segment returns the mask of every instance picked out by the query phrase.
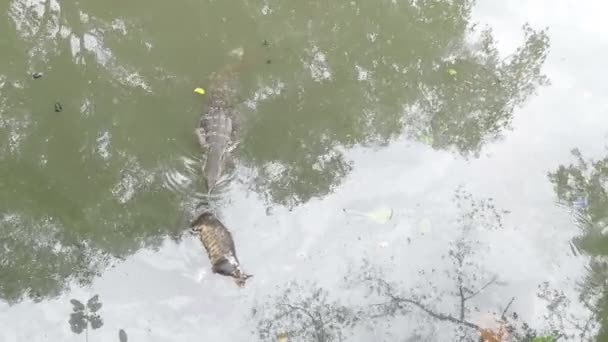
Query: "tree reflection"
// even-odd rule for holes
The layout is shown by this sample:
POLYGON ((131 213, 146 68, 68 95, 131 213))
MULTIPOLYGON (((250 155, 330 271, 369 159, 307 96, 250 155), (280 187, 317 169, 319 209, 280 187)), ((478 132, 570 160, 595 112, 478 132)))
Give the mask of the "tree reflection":
MULTIPOLYGON (((5 205, 0 211, 0 256, 2 271, 0 275, 0 297, 11 303, 18 301, 25 295, 37 300, 60 294, 71 280, 86 285, 105 268, 144 247, 157 247, 166 235, 177 235, 181 230, 182 210, 176 205, 165 212, 156 210, 160 204, 177 203, 174 199, 175 195, 162 190, 159 180, 137 183, 147 177, 136 170, 130 169, 132 179, 125 181, 126 173, 104 169, 106 173, 95 180, 100 182, 105 178, 107 193, 102 196, 94 193, 80 194, 79 189, 74 189, 75 184, 61 180, 61 176, 53 177, 58 170, 51 166, 39 168, 19 160, 4 159, 9 162, 0 168, 0 178, 4 180, 17 180, 12 182, 0 182, 0 199, 5 205), (116 197, 109 193, 113 188, 116 193, 116 197), (141 186, 140 191, 134 192, 134 188, 141 186)), ((73 180, 78 181, 78 175, 73 172, 73 180)))
POLYGON ((608 269, 605 259, 608 254, 608 186, 608 156, 599 160, 586 160, 578 149, 573 149, 572 154, 576 162, 568 165, 560 165, 556 171, 548 173, 549 179, 553 183, 555 192, 561 204, 571 209, 578 224, 581 229, 581 234, 573 239, 575 247, 591 255, 590 263, 588 267, 589 273, 581 286, 581 300, 597 312, 602 327, 597 337, 598 341, 608 339, 608 269))
POLYGON ((86 305, 76 299, 71 299, 70 301, 72 305, 72 311, 68 322, 72 331, 77 334, 81 334, 84 330, 86 341, 88 342, 88 331, 90 326, 92 330, 101 328, 103 325, 103 320, 98 312, 101 308, 102 304, 99 300, 99 295, 95 295, 87 301, 86 305))
POLYGON ((561 164, 555 172, 549 173, 549 179, 553 183, 556 194, 561 203, 574 209, 584 234, 576 240, 576 244, 581 248, 594 255, 608 255, 608 238, 603 230, 608 226, 608 187, 606 181, 608 177, 608 157, 597 161, 586 161, 578 149, 574 149, 571 154, 576 158, 576 163, 566 166, 561 164))
POLYGON ((121 5, 122 13, 110 13, 93 3, 11 0, 0 5, 0 98, 0 251, 0 298, 12 304, 28 296, 36 301, 60 294, 72 283, 87 285, 107 267, 142 248, 158 246, 166 236, 177 237, 183 229, 184 211, 181 195, 165 189, 161 177, 164 171, 159 151, 169 151, 170 137, 182 136, 193 127, 186 116, 181 121, 167 115, 164 110, 171 113, 186 112, 190 91, 177 95, 170 88, 183 86, 172 77, 175 70, 163 70, 156 61, 160 52, 150 52, 147 38, 130 7, 121 5), (148 55, 144 60, 131 60, 123 54, 126 49, 134 56, 148 55), (54 112, 55 102, 62 102, 62 112, 54 112), (142 127, 145 134, 133 134, 142 127), (32 78, 33 73, 40 73, 42 77, 32 78))
POLYGON ((420 279, 409 276, 405 280, 399 272, 399 267, 410 260, 396 260, 390 265, 378 265, 378 260, 365 260, 362 267, 353 267, 344 278, 344 284, 340 291, 331 291, 312 284, 289 283, 281 294, 273 295, 252 310, 257 323, 257 338, 270 342, 278 335, 287 336, 289 341, 341 341, 353 335, 362 340, 379 339, 382 335, 388 340, 440 340, 496 342, 501 341, 555 341, 559 339, 582 341, 590 340, 594 322, 590 319, 586 321, 575 315, 571 310, 569 299, 561 291, 551 288, 549 283, 539 284, 537 297, 546 302, 547 313, 544 317, 547 328, 535 328, 526 323, 510 306, 519 299, 511 296, 500 289, 503 284, 498 273, 494 273, 481 265, 484 254, 490 251, 490 247, 481 241, 479 233, 503 229, 502 216, 505 212, 495 207, 491 199, 476 199, 460 188, 455 196, 461 212, 456 222, 458 234, 450 244, 450 249, 441 257, 449 260, 444 269, 420 269, 420 279), (485 304, 475 298, 489 292, 505 302, 499 307, 485 304))
POLYGON ((229 7, 222 2, 189 1, 178 7, 163 2, 131 1, 118 7, 89 2, 11 0, 0 5, 0 30, 9 41, 0 40, 0 195, 0 263, 0 297, 13 303, 28 295, 39 300, 60 293, 73 278, 85 284, 117 258, 122 258, 143 247, 158 246, 165 236, 179 236, 184 215, 183 195, 167 191, 162 182, 163 164, 174 157, 199 153, 192 131, 199 115, 200 98, 192 99, 191 92, 205 77, 225 64, 225 52, 242 44, 254 63, 243 75, 243 89, 264 89, 252 95, 255 110, 243 109, 247 117, 243 139, 242 159, 254 172, 253 188, 277 203, 296 205, 329 193, 352 168, 341 150, 359 144, 386 143, 402 133, 440 149, 454 149, 464 156, 476 155, 485 143, 499 137, 502 130, 509 127, 514 107, 524 101, 545 79, 540 72, 549 45, 546 32, 524 28, 524 43, 510 57, 500 58, 489 30, 474 38, 470 16, 473 1, 344 2, 299 2, 267 1, 274 14, 266 17, 248 0, 229 7), (255 38, 245 26, 257 27, 265 36, 255 38), (261 50, 273 63, 255 62, 261 50), (53 104, 60 101, 64 110, 55 114, 53 104), (42 78, 32 79, 35 72, 42 72, 42 78))
POLYGON ((523 44, 507 57, 500 56, 490 29, 478 30, 469 17, 474 1, 448 1, 354 2, 295 5, 270 1, 274 19, 264 19, 268 28, 278 20, 289 20, 290 33, 278 33, 269 51, 280 56, 262 79, 262 89, 254 98, 270 98, 258 104, 245 141, 245 158, 256 169, 255 189, 266 194, 270 200, 290 206, 305 202, 312 197, 326 195, 349 171, 351 166, 342 154, 342 148, 360 144, 383 144, 402 134, 438 149, 453 150, 465 157, 477 156, 484 144, 499 138, 502 131, 509 128, 515 107, 523 103, 539 86, 549 82, 540 71, 547 55, 549 41, 545 30, 535 30, 525 24, 523 44), (308 46, 303 54, 299 51, 285 52, 283 46, 308 46), (284 84, 269 95, 262 90, 272 84, 284 84), (315 21, 308 20, 313 12, 315 21))

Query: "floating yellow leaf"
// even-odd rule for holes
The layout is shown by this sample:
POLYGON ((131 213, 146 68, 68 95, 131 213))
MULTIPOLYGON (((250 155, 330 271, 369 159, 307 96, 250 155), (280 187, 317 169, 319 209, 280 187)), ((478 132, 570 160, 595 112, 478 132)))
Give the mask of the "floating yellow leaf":
POLYGON ((419 232, 423 235, 425 235, 431 232, 432 224, 430 219, 425 217, 419 221, 418 226, 419 232))
POLYGON ((343 209, 344 212, 360 216, 366 217, 371 220, 381 224, 387 223, 392 218, 393 212, 392 208, 382 207, 378 207, 373 210, 368 212, 359 212, 361 211, 343 209))
POLYGON ((370 212, 368 212, 366 216, 370 219, 378 223, 385 223, 389 221, 392 218, 393 212, 391 208, 376 208, 376 209, 370 212))
POLYGON ((458 75, 456 74, 458 73, 455 69, 451 69, 451 68, 447 70, 448 74, 452 76, 458 75))
POLYGON ((198 87, 194 89, 194 92, 199 94, 204 95, 205 93, 205 92, 204 88, 198 87))
POLYGON ((287 333, 283 333, 285 332, 277 334, 277 342, 287 342, 288 340, 287 333))

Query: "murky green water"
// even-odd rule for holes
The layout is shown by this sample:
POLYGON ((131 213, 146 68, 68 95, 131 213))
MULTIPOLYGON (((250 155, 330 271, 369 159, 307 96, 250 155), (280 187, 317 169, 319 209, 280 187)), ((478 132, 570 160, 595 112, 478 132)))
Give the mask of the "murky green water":
POLYGON ((607 52, 603 19, 586 14, 602 12, 598 3, 547 2, 547 13, 532 4, 505 5, 495 1, 307 1, 290 4, 278 1, 92 2, 11 0, 0 5, 0 299, 0 327, 6 341, 117 340, 120 328, 134 341, 249 340, 276 340, 276 333, 287 333, 289 340, 438 340, 472 340, 511 327, 510 340, 553 335, 576 341, 603 335, 605 271, 606 167, 604 144, 608 125, 604 85, 595 75, 607 52), (193 93, 194 87, 214 88, 209 75, 235 62, 234 49, 244 51, 235 104, 243 121, 233 180, 210 202, 234 235, 241 264, 255 276, 244 290, 235 289, 230 280, 212 273, 201 245, 185 231, 203 194, 202 155, 193 132, 208 97, 193 93), (83 302, 99 293, 103 323, 91 322, 86 330, 69 318, 75 298, 83 302), (343 207, 367 212, 378 206, 389 206, 394 214, 385 225, 342 212, 343 207), (578 162, 569 152, 576 147, 582 156, 578 162))

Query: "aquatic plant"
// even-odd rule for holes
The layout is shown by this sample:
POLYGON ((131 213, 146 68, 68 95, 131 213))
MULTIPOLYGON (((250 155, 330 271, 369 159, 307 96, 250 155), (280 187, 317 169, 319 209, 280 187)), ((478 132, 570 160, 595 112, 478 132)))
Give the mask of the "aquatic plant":
POLYGON ((85 334, 85 340, 88 342, 88 334, 89 326, 94 330, 103 326, 103 320, 98 313, 102 306, 98 295, 95 295, 87 300, 86 307, 83 303, 76 299, 71 299, 70 301, 73 306, 72 311, 70 315, 69 322, 72 333, 81 334, 84 330, 85 334))

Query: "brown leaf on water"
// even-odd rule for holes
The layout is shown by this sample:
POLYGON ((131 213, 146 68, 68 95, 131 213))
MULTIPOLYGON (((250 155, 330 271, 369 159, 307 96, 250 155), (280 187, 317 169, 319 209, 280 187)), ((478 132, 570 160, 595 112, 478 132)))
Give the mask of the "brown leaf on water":
POLYGON ((507 336, 506 331, 502 328, 504 327, 500 327, 497 331, 494 331, 490 329, 482 329, 480 332, 480 341, 487 342, 506 342, 507 340, 507 336))

